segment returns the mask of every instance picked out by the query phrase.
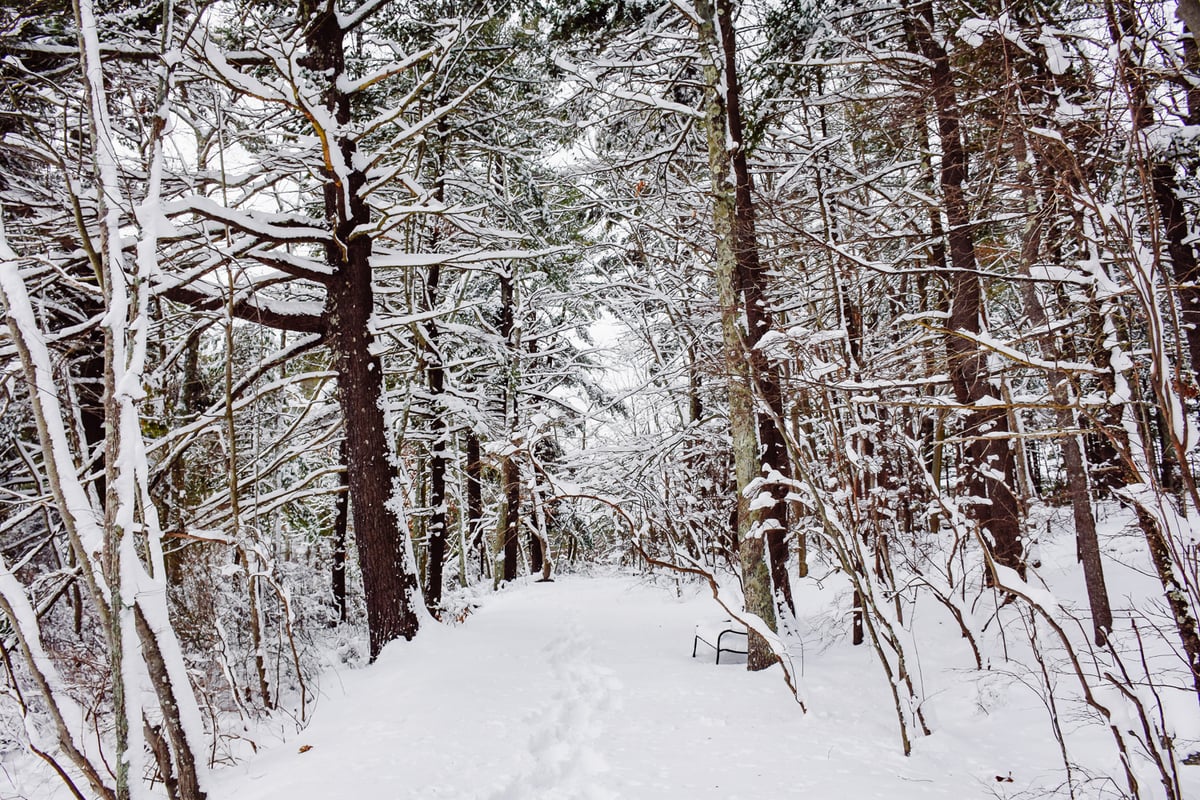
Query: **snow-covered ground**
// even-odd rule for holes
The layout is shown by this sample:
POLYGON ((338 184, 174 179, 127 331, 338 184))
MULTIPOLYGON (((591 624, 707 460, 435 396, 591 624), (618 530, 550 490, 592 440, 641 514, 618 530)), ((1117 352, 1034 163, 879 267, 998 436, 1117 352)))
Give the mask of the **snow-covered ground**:
MULTIPOLYGON (((804 682, 810 714, 802 714, 776 668, 752 675, 733 659, 716 667, 711 650, 691 657, 694 624, 721 618, 715 602, 697 587, 657 585, 637 577, 616 575, 516 586, 492 597, 462 626, 424 630, 415 642, 393 644, 371 668, 327 676, 312 725, 290 740, 215 775, 213 798, 300 800, 400 798, 556 798, 808 798, 857 800, 919 798, 1040 797, 1048 781, 1061 780, 1061 761, 1037 696, 1001 672, 977 673, 968 668, 969 653, 948 627, 944 642, 963 671, 938 675, 939 695, 930 698, 932 737, 917 736, 913 757, 902 756, 891 700, 871 650, 843 643, 805 654, 804 682)), ((1082 796, 1103 796, 1096 786, 1082 796)))

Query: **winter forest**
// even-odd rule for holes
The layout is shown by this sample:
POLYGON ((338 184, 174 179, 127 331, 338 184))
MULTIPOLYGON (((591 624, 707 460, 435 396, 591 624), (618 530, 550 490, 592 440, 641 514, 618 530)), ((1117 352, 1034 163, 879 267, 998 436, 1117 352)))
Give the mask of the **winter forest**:
POLYGON ((28 0, 0 4, 0 797, 5 799, 430 798, 1200 798, 1200 3, 1195 0, 411 0, 28 0))

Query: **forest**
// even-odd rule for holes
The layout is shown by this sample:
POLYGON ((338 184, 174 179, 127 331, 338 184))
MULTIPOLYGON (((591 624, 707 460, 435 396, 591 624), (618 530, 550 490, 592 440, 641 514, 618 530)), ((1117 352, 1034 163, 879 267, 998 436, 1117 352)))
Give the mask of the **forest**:
MULTIPOLYGON (((249 795, 222 776, 320 723, 334 671, 381 675, 440 701, 429 681, 473 658, 461 643, 508 607, 535 618, 538 596, 575 616, 547 657, 563 690, 537 698, 568 741, 637 681, 568 658, 620 597, 664 597, 748 633, 743 670, 688 660, 689 624, 673 647, 709 703, 773 691, 756 715, 851 737, 865 716, 841 710, 862 691, 897 763, 921 763, 966 734, 973 753, 1009 745, 1000 720, 1010 702, 1027 709, 1020 738, 1047 763, 989 765, 979 797, 1188 798, 1200 790, 1200 1, 1144 0, 29 0, 0 4, 0 764, 0 797, 193 800, 249 795)), ((361 793, 357 797, 738 797, 602 786, 604 771, 563 758, 536 791, 516 779, 490 793, 361 793)), ((882 785, 888 797, 933 796, 882 785)))

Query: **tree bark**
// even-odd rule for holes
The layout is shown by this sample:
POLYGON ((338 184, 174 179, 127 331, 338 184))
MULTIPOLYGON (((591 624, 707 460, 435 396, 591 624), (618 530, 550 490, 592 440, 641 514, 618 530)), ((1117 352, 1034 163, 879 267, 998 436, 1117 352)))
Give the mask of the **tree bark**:
MULTIPOLYGON (((518 344, 515 340, 517 334, 514 322, 515 295, 512 271, 502 273, 500 280, 501 312, 499 332, 505 344, 506 369, 505 373, 504 401, 505 429, 509 436, 509 448, 514 450, 518 417, 516 405, 518 344)), ((520 520, 520 471, 515 452, 509 452, 504 458, 501 471, 503 498, 500 544, 503 554, 502 581, 513 581, 516 577, 520 551, 519 542, 520 520)))
POLYGON ((169 747, 159 728, 151 725, 143 716, 143 729, 145 738, 156 763, 158 772, 158 779, 162 782, 167 794, 168 800, 179 800, 178 783, 174 776, 169 747))
MULTIPOLYGON (((431 317, 423 325, 422 344, 430 406, 430 434, 432 445, 429 461, 429 505, 431 509, 426 538, 427 545, 425 602, 429 611, 437 617, 443 590, 443 572, 447 539, 446 521, 447 517, 446 456, 450 435, 442 403, 445 391, 446 373, 439 345, 440 331, 436 319, 431 317)), ((435 154, 434 197, 439 204, 445 203, 444 146, 448 131, 445 119, 438 121, 435 154)), ((426 271, 423 302, 425 311, 434 312, 439 301, 441 267, 435 262, 426 271)), ((436 252, 439 243, 440 219, 433 225, 428 244, 430 251, 436 252)), ((437 104, 443 104, 446 98, 438 97, 437 104)))
POLYGON ((756 414, 760 468, 768 479, 766 487, 775 500, 774 505, 761 516, 774 589, 791 612, 795 612, 787 564, 789 556, 788 529, 787 481, 791 476, 791 466, 784 433, 780 427, 785 419, 778 367, 770 362, 759 347, 760 340, 773 328, 773 317, 767 305, 765 290, 766 276, 759 254, 753 198, 753 179, 748 167, 736 61, 736 36, 732 20, 732 0, 716 0, 716 23, 719 29, 723 64, 724 97, 730 147, 729 155, 734 185, 733 249, 736 266, 736 284, 741 293, 746 322, 744 347, 750 361, 749 369, 763 409, 756 414))
POLYGON ((1179 19, 1184 22, 1188 30, 1188 34, 1195 44, 1200 44, 1200 0, 1178 0, 1176 14, 1179 19))
POLYGON ((139 604, 134 609, 135 625, 148 673, 163 715, 163 723, 174 759, 174 778, 180 800, 205 800, 207 794, 201 790, 198 772, 199 767, 195 758, 199 743, 188 741, 173 683, 157 637, 142 608, 139 604))
MULTIPOLYGON (((448 444, 449 433, 445 415, 440 405, 445 389, 445 371, 437 343, 439 332, 436 322, 431 319, 424 324, 426 374, 431 406, 430 432, 432 448, 429 460, 429 504, 431 509, 426 538, 427 544, 427 559, 425 600, 427 608, 437 616, 443 589, 443 566, 445 562, 447 503, 446 480, 447 460, 445 455, 448 444)), ((432 310, 436 305, 440 270, 435 264, 428 271, 425 288, 427 309, 432 310)))
MULTIPOLYGON (((1176 175, 1175 165, 1164 156, 1154 152, 1144 138, 1146 131, 1154 126, 1155 117, 1152 99, 1138 60, 1140 34, 1134 4, 1129 0, 1108 0, 1106 4, 1110 37, 1119 50, 1121 75, 1128 92, 1134 142, 1139 142, 1134 153, 1145 159, 1151 191, 1158 213, 1158 225, 1165 240, 1167 259, 1180 309, 1182 332, 1187 345, 1193 386, 1200 384, 1200 267, 1193 244, 1189 239, 1190 228, 1176 175)), ((1194 86, 1188 93, 1189 124, 1196 124, 1200 115, 1197 90, 1194 86)), ((1194 66, 1196 41, 1189 34, 1184 47, 1186 60, 1194 66)), ((1182 19, 1195 5, 1179 2, 1177 10, 1182 19)), ((1188 21, 1189 32, 1195 32, 1188 21)))
POLYGON ((479 436, 472 431, 467 431, 466 436, 466 513, 467 535, 472 548, 478 554, 481 577, 486 574, 487 547, 484 540, 482 522, 483 511, 482 488, 482 467, 479 436))
MULTIPOLYGON (((721 76, 725 63, 716 29, 720 18, 709 0, 696 4, 700 15, 699 35, 701 47, 712 56, 704 61, 705 93, 704 124, 713 199, 713 221, 716 238, 715 274, 718 287, 724 360, 728 375, 729 412, 735 470, 736 530, 741 566, 745 608, 773 627, 776 621, 770 571, 767 566, 763 530, 755 524, 746 490, 759 475, 761 466, 753 401, 751 362, 746 358, 747 334, 741 327, 742 310, 737 259, 735 189, 731 181, 730 156, 727 147, 728 121, 723 100, 725 86, 721 76)), ((765 669, 776 661, 765 638, 751 631, 749 635, 747 666, 751 671, 765 669)))
POLYGON ((338 394, 346 428, 348 482, 368 620, 371 660, 375 659, 386 644, 398 638, 411 639, 418 632, 419 620, 415 608, 419 588, 407 541, 393 505, 393 466, 383 410, 382 364, 370 349, 372 338, 370 322, 374 307, 371 265, 372 238, 368 228, 372 215, 362 195, 367 176, 355 165, 356 139, 348 132, 351 119, 350 97, 339 88, 338 80, 345 72, 344 35, 332 7, 314 0, 300 0, 300 18, 307 21, 305 39, 307 53, 301 62, 312 78, 325 84, 324 100, 338 127, 331 145, 338 152, 329 154, 322 172, 325 215, 334 237, 325 247, 326 262, 333 273, 327 284, 326 312, 329 344, 338 376, 338 394))
POLYGON ((510 455, 504 459, 502 466, 502 484, 504 500, 502 505, 501 536, 500 546, 503 554, 502 581, 511 581, 516 579, 520 554, 519 539, 520 513, 520 487, 519 468, 515 456, 510 455))
POLYGON ((340 447, 340 461, 343 467, 339 477, 339 492, 336 498, 331 565, 331 593, 339 624, 348 621, 346 574, 347 534, 349 510, 349 470, 346 465, 347 457, 347 446, 344 438, 340 447))
POLYGON ((1176 565, 1167 536, 1153 517, 1138 505, 1136 511, 1140 527, 1147 541, 1149 551, 1175 625, 1185 657, 1192 673, 1193 687, 1200 701, 1200 629, 1188 599, 1188 593, 1176 574, 1176 565))
POLYGON ((960 114, 948 54, 936 35, 932 3, 920 2, 906 22, 913 39, 930 65, 929 77, 941 149, 940 184, 948 231, 951 301, 947 341, 948 366, 956 402, 971 408, 965 417, 962 436, 968 440, 965 450, 968 489, 975 499, 967 510, 989 537, 995 561, 1024 575, 1025 565, 1018 501, 1012 490, 1016 478, 1007 412, 987 372, 987 353, 974 338, 983 331, 983 297, 978 276, 972 226, 964 189, 968 176, 968 162, 961 131, 960 114))
MULTIPOLYGON (((1103 647, 1114 623, 1105 580, 1081 436, 1077 432, 1079 425, 1073 406, 1068 375, 1063 369, 1053 369, 1048 372, 1047 379, 1055 409, 1056 422, 1060 431, 1063 463, 1076 532, 1078 558, 1082 564, 1092 617, 1094 642, 1103 647)), ((1023 282, 1020 287, 1025 313, 1034 329, 1045 331, 1039 336, 1041 354, 1047 361, 1058 362, 1062 356, 1043 305, 1032 282, 1023 282)), ((1032 267, 1036 260, 1042 237, 1042 219, 1036 214, 1027 227, 1022 248, 1022 272, 1032 279, 1032 267)), ((1033 187, 1026 183, 1021 190, 1027 194, 1027 202, 1032 200, 1033 187)))
MULTIPOLYGON (((530 528, 528 538, 530 575, 542 573, 544 579, 549 579, 552 565, 549 555, 549 544, 548 539, 543 538, 547 531, 543 514, 544 509, 537 494, 538 471, 535 463, 529 473, 528 491, 530 528)), ((536 338, 531 338, 528 343, 529 365, 532 370, 538 351, 536 338)))
MULTIPOLYGON (((1110 36, 1120 55, 1119 68, 1129 96, 1134 150, 1144 161, 1144 168, 1149 176, 1150 190, 1159 214, 1158 224, 1166 240, 1167 260, 1172 270, 1182 319, 1181 324, 1191 363, 1191 378, 1194 388, 1200 364, 1200 270, 1191 241, 1172 163, 1156 157, 1145 138, 1145 131, 1154 125, 1154 112, 1150 93, 1138 63, 1140 35, 1135 6, 1127 0, 1107 0, 1105 4, 1110 36)), ((1192 674, 1193 684, 1200 700, 1200 631, 1187 590, 1176 573, 1178 565, 1169 536, 1148 511, 1137 505, 1138 518, 1192 674)), ((1167 463, 1172 455, 1172 442, 1164 442, 1161 493, 1171 477, 1167 463)), ((1190 123, 1195 124, 1200 113, 1200 104, 1194 86, 1188 93, 1190 123)), ((1197 59, 1194 38, 1190 36, 1184 47, 1185 58, 1193 66, 1197 59)), ((1127 485, 1140 483, 1145 480, 1126 462, 1125 475, 1127 485)), ((1194 4, 1180 3, 1178 9, 1194 35, 1187 12, 1194 10, 1194 4)), ((1161 404, 1153 410, 1163 415, 1161 404)))
MULTIPOLYGON (((535 532, 531 531, 529 535, 529 544, 530 552, 529 556, 530 564, 530 574, 533 575, 543 572, 543 568, 546 562, 542 540, 535 532)), ((536 510, 533 511, 535 518, 537 514, 536 510)))

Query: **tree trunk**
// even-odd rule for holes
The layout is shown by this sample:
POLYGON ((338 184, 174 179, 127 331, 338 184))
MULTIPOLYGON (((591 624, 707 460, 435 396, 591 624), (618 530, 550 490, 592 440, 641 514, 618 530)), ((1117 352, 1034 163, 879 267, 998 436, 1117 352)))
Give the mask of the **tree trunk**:
POLYGON ((550 581, 554 562, 550 554, 549 529, 551 522, 551 513, 537 489, 537 474, 535 471, 528 483, 531 516, 533 525, 530 534, 530 567, 531 575, 541 575, 540 581, 550 581))
POLYGON ((688 418, 691 425, 698 425, 703 416, 703 400, 701 396, 702 383, 696 349, 694 342, 689 341, 686 351, 688 370, 688 403, 689 411, 688 418))
MULTIPOLYGON (((429 462, 429 504, 431 511, 426 537, 427 545, 425 603, 430 612, 437 617, 443 590, 443 571, 447 538, 446 521, 447 517, 446 456, 450 436, 443 405, 446 374, 439 344, 440 331, 436 319, 431 317, 423 325, 422 343, 430 405, 430 434, 432 445, 429 462)), ((426 270, 423 303, 425 311, 435 312, 439 300, 441 269, 436 262, 426 270)), ((441 146, 435 149, 437 153, 434 198, 440 205, 445 203, 444 159, 441 146)), ((437 252, 441 228, 440 219, 433 226, 428 245, 431 252, 437 252)), ((437 141, 443 147, 448 133, 446 120, 442 119, 437 124, 437 141)), ((440 106, 446 99, 439 97, 437 102, 440 106)))
MULTIPOLYGON (((529 544, 530 552, 529 556, 530 564, 530 574, 535 575, 542 572, 545 564, 545 555, 542 540, 536 533, 531 531, 529 535, 529 544)), ((536 510, 533 512, 536 518, 536 510)))
POLYGON ((399 637, 412 639, 420 623, 413 607, 418 583, 406 549, 407 532, 402 529, 391 505, 393 498, 393 472, 389 457, 391 449, 385 428, 382 409, 382 369, 378 359, 370 353, 369 319, 373 310, 369 263, 369 240, 360 235, 346 247, 349 257, 339 270, 340 285, 331 285, 329 310, 334 326, 330 342, 339 379, 339 399, 345 422, 347 438, 347 474, 370 633, 370 655, 373 660, 387 643, 399 637))
POLYGON ((964 190, 967 179, 967 155, 963 144, 958 104, 948 54, 936 36, 932 3, 923 1, 906 21, 912 38, 930 65, 930 83, 941 147, 940 185, 948 229, 951 301, 947 341, 948 365, 956 402, 972 408, 965 418, 962 436, 968 440, 965 450, 965 469, 968 489, 976 500, 967 510, 987 534, 996 562, 1024 575, 1025 567, 1018 501, 1011 488, 1015 481, 1015 464, 1009 438, 1008 415, 987 373, 987 353, 974 338, 983 331, 983 297, 979 278, 969 210, 964 190))
MULTIPOLYGON (((1149 174, 1150 190, 1159 213, 1158 225, 1165 239, 1169 266, 1173 274, 1182 319, 1179 332, 1185 339, 1191 363, 1191 381, 1194 388, 1200 363, 1200 274, 1175 176, 1174 164, 1157 157, 1146 139, 1146 131, 1155 124, 1151 95, 1142 74, 1139 59, 1140 37, 1135 6, 1127 0, 1111 0, 1105 4, 1110 36, 1120 55, 1119 65, 1122 79, 1128 91, 1133 130, 1133 149, 1136 156, 1144 159, 1144 169, 1149 174)), ((1200 631, 1188 591, 1176 573, 1180 566, 1168 533, 1150 513, 1139 504, 1137 508, 1138 518, 1192 673, 1193 685, 1200 700, 1200 631)), ((1172 441, 1177 436, 1160 423, 1157 427, 1164 435, 1161 485, 1155 489, 1161 494, 1173 479, 1168 461, 1184 452, 1172 441)), ((1188 123, 1195 124, 1200 116, 1200 97, 1194 88, 1188 92, 1188 123)), ((1194 38, 1190 35, 1184 43, 1184 53, 1189 66, 1195 66, 1197 58, 1194 38)), ((1126 484, 1153 483, 1126 463, 1126 484)), ((1149 446, 1150 437, 1144 435, 1142 444, 1148 460, 1153 448, 1149 446)), ((1162 395, 1154 410, 1162 421, 1162 395)), ((1180 11, 1194 10, 1194 4, 1179 3, 1180 11)), ((1152 470, 1154 465, 1147 463, 1140 469, 1152 470)), ((1165 369, 1167 365, 1160 363, 1151 368, 1165 369)), ((1160 496, 1158 502, 1171 503, 1160 496)), ((1182 382, 1182 367, 1178 378, 1182 382)))
MULTIPOLYGON (((1200 268, 1190 236, 1191 232, 1176 175, 1175 165, 1162 154, 1152 150, 1144 136, 1154 126, 1155 118, 1151 93, 1143 76, 1138 56, 1140 34, 1135 7, 1130 0, 1110 0, 1107 5, 1109 31, 1112 41, 1119 48, 1121 77, 1129 96, 1135 156, 1145 159, 1145 167, 1149 175, 1150 187, 1158 212, 1158 225, 1165 240, 1167 258, 1164 268, 1170 270, 1180 308, 1180 327, 1187 346, 1193 386, 1200 382, 1200 305, 1200 268)), ((1188 92, 1188 123, 1195 125, 1200 112, 1196 88, 1188 92)), ((1188 34, 1184 44, 1185 57, 1190 64, 1195 64, 1195 40, 1188 34)))
POLYGON ((331 574, 331 592, 339 623, 344 623, 348 620, 346 573, 347 537, 349 502, 349 471, 346 466, 347 456, 347 445, 343 438, 339 458, 343 468, 339 476, 339 491, 335 503, 335 517, 334 521, 331 574))
POLYGON ((1136 510, 1140 527, 1146 539, 1154 567, 1158 576, 1179 637, 1184 654, 1191 671, 1193 687, 1200 700, 1200 629, 1188 599, 1188 593, 1175 573, 1176 565, 1167 536, 1153 517, 1139 506, 1136 510))
POLYGON ((338 126, 333 145, 343 166, 338 171, 328 166, 323 170, 325 216, 333 228, 334 240, 325 247, 326 262, 332 269, 326 304, 330 348, 338 378, 338 393, 346 430, 348 483, 367 612, 372 661, 387 643, 401 637, 411 640, 420 625, 415 608, 419 589, 405 530, 401 526, 394 507, 392 453, 383 413, 382 363, 371 351, 370 321, 374 308, 371 266, 370 211, 361 193, 367 177, 355 164, 356 140, 347 132, 351 118, 350 97, 339 88, 338 81, 345 71, 344 34, 331 7, 313 0, 301 0, 300 19, 311 20, 306 27, 307 55, 301 60, 313 79, 325 81, 324 99, 338 126))
MULTIPOLYGON (((1185 658, 1192 671, 1193 686, 1198 700, 1200 700, 1200 628, 1190 603, 1187 589, 1176 572, 1178 567, 1167 533, 1163 531, 1157 520, 1135 499, 1133 503, 1139 526, 1147 543, 1149 553, 1175 626, 1185 658)), ((1128 453, 1132 451, 1131 438, 1140 435, 1135 425, 1133 433, 1119 421, 1109 432, 1121 452, 1128 453)), ((1121 459, 1122 479, 1126 486, 1141 485, 1146 481, 1130 459, 1121 459)), ((1133 409, 1126 407, 1122 413, 1133 414, 1133 409)), ((1148 449, 1143 441, 1140 448, 1148 449)))
MULTIPOLYGON (((728 121, 723 101, 725 85, 721 77, 726 62, 715 29, 718 18, 709 0, 696 4, 700 15, 700 45, 713 57, 704 59, 705 109, 704 125, 707 142, 717 251, 715 269, 719 298, 724 360, 728 373, 729 411, 735 470, 736 524, 746 610, 774 626, 775 614, 770 572, 766 563, 763 531, 755 526, 745 489, 759 476, 761 464, 754 411, 751 363, 745 356, 747 349, 747 333, 741 327, 742 311, 736 250, 736 201, 730 173, 730 155, 727 148, 728 121)), ((747 664, 749 670, 764 670, 775 662, 770 646, 762 637, 750 631, 747 664)))
POLYGON ((466 519, 468 540, 478 556, 481 578, 486 574, 487 547, 484 539, 482 523, 483 508, 482 493, 482 467, 479 436, 472 431, 467 431, 466 436, 466 519))
MULTIPOLYGON (((1082 564, 1092 617, 1094 642, 1103 647, 1112 628, 1113 618, 1105 581, 1081 437, 1077 432, 1078 423, 1070 390, 1069 377, 1062 369, 1051 369, 1047 377, 1061 439, 1063 463, 1076 531, 1078 557, 1082 564)), ((1047 315, 1033 283, 1028 281, 1019 285, 1026 316, 1034 329, 1044 331, 1040 336, 1040 349, 1045 361, 1059 362, 1062 356, 1047 315)), ((1042 237, 1042 219, 1036 213, 1027 228, 1022 245, 1022 272, 1031 279, 1042 237)), ((1028 204, 1032 204, 1033 188, 1029 181, 1028 170, 1022 170, 1026 178, 1022 186, 1028 204)))
POLYGON ((752 388, 757 390, 763 408, 756 416, 760 452, 758 456, 760 473, 766 472, 767 486, 776 503, 762 513, 759 520, 764 532, 774 588, 791 612, 795 612, 787 564, 789 555, 787 536, 788 508, 786 498, 789 490, 786 482, 791 476, 791 465, 783 430, 784 416, 779 370, 759 348, 759 342, 774 326, 765 295, 765 271, 760 260, 757 238, 752 176, 748 168, 736 64, 736 36, 732 21, 732 0, 716 0, 716 17, 723 60, 724 97, 730 147, 729 155, 734 185, 733 251, 736 264, 736 286, 741 291, 747 327, 744 346, 749 357, 752 388))
MULTIPOLYGON (((538 470, 536 468, 530 470, 528 488, 530 530, 528 538, 529 556, 529 570, 531 575, 543 574, 543 578, 548 579, 551 567, 548 538, 544 538, 546 530, 542 514, 543 508, 537 493, 538 470)), ((531 338, 528 343, 529 367, 533 368, 538 351, 536 339, 531 338)))
POLYGON ((174 761, 174 776, 180 800, 205 800, 206 794, 202 791, 198 774, 200 765, 195 762, 200 743, 188 741, 175 688, 155 631, 141 606, 137 604, 134 609, 135 624, 147 670, 163 716, 163 727, 166 731, 174 761))
MULTIPOLYGON (((518 351, 514 321, 515 294, 511 268, 500 277, 501 313, 499 332, 505 343, 506 372, 505 377, 504 400, 505 429, 509 437, 509 450, 515 449, 514 439, 518 420, 516 390, 518 385, 516 376, 518 351)), ((503 552, 502 581, 513 581, 516 577, 520 551, 519 543, 520 519, 520 471, 515 452, 509 452, 504 458, 502 466, 502 488, 504 496, 502 511, 500 546, 503 552)))
POLYGON ((519 541, 520 511, 520 488, 519 467, 514 456, 504 458, 502 469, 502 478, 504 501, 502 505, 501 538, 500 544, 503 554, 503 560, 501 577, 503 581, 511 581, 516 578, 520 553, 519 541))
MULTIPOLYGON (((445 414, 440 404, 445 388, 445 372, 437 342, 439 330, 435 321, 431 319, 424 324, 426 374, 431 406, 430 430, 432 449, 429 461, 429 503, 431 510, 427 534, 427 559, 425 600, 427 608, 437 616, 443 589, 443 566, 445 561, 447 508, 446 475, 447 466, 446 451, 449 435, 445 414)), ((426 284, 426 306, 430 311, 436 306, 439 274, 436 264, 429 269, 426 284)))

